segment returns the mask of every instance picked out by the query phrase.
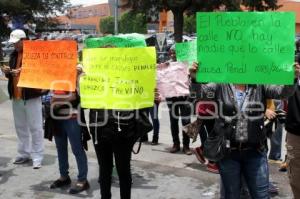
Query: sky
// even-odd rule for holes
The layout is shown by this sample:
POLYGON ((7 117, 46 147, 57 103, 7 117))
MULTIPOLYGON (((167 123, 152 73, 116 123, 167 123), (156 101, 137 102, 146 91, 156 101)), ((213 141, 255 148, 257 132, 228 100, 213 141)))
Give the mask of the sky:
POLYGON ((97 4, 106 3, 109 1, 107 0, 70 0, 70 2, 74 5, 82 4, 84 5, 88 4, 86 5, 93 4, 97 4))

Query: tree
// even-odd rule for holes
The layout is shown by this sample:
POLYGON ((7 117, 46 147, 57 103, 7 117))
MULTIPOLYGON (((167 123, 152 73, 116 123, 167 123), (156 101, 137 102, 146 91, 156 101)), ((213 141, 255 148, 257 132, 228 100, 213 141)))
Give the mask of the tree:
MULTIPOLYGON (((146 18, 144 14, 141 13, 131 12, 132 11, 123 13, 118 22, 119 24, 119 32, 122 33, 134 33, 132 32, 139 33, 145 33, 147 32, 146 23, 146 18)), ((103 34, 113 34, 114 32, 114 18, 110 16, 105 18, 100 21, 100 29, 103 34)))
POLYGON ((150 9, 151 8, 156 7, 157 10, 163 10, 163 9, 167 10, 171 10, 174 16, 174 23, 175 41, 177 42, 181 42, 182 40, 183 28, 183 24, 184 18, 183 20, 183 15, 187 8, 191 6, 192 2, 192 0, 151 0, 147 1, 139 0, 122 0, 123 5, 120 6, 123 7, 129 7, 138 12, 147 13, 150 9))
POLYGON ((189 33, 189 34, 197 32, 196 31, 196 16, 194 15, 185 15, 184 18, 184 23, 183 32, 189 33))
POLYGON ((100 29, 103 34, 113 34, 114 32, 114 18, 111 16, 107 16, 109 17, 104 17, 106 18, 101 19, 100 24, 100 29))
POLYGON ((59 12, 64 12, 67 6, 69 6, 69 0, 0 0, 0 37, 7 36, 9 32, 9 30, 7 26, 7 22, 13 19, 19 18, 25 23, 29 22, 36 23, 38 27, 42 27, 54 25, 58 23, 54 18, 59 12))
POLYGON ((144 14, 130 11, 131 12, 126 12, 121 16, 119 24, 120 24, 120 33, 134 33, 132 32, 139 33, 145 33, 147 32, 146 23, 146 18, 144 14))
POLYGON ((219 10, 220 8, 224 8, 229 11, 234 11, 241 10, 241 5, 252 11, 257 10, 261 11, 268 10, 274 10, 278 8, 278 0, 146 0, 148 1, 142 0, 121 0, 121 7, 126 8, 130 8, 135 11, 143 13, 147 13, 148 10, 154 6, 159 10, 171 10, 174 16, 174 26, 175 42, 182 42, 183 25, 184 19, 184 12, 194 13, 198 11, 210 11, 219 10))

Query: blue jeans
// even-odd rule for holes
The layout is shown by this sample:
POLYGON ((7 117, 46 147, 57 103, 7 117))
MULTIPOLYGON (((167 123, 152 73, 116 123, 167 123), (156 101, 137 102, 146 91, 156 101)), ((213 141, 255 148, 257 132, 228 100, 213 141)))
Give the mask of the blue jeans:
POLYGON ((282 142, 283 126, 284 125, 278 122, 277 125, 277 127, 275 131, 270 140, 271 142, 271 147, 269 157, 269 159, 278 160, 282 159, 281 158, 282 142))
POLYGON ((229 157, 224 159, 219 162, 219 166, 222 182, 224 186, 226 199, 239 199, 241 194, 241 176, 243 175, 248 187, 251 197, 257 199, 269 199, 269 171, 268 166, 267 157, 266 153, 260 152, 254 149, 250 150, 238 151, 236 150, 232 151, 229 157))
POLYGON ((60 175, 63 177, 67 177, 69 173, 68 170, 69 170, 68 153, 68 138, 71 145, 72 151, 74 155, 76 160, 79 173, 77 177, 78 177, 78 181, 83 181, 87 180, 88 167, 87 162, 87 157, 82 144, 81 137, 81 128, 78 123, 76 119, 70 119, 66 120, 62 120, 56 121, 58 131, 55 136, 55 140, 58 156, 59 167, 60 175))

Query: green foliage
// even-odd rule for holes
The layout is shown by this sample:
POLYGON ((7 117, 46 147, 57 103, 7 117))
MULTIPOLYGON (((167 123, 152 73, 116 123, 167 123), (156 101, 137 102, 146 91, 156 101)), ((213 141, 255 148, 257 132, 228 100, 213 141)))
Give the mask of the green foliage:
POLYGON ((185 15, 184 18, 184 23, 183 32, 191 34, 191 33, 195 33, 196 31, 196 15, 188 15, 190 16, 185 15))
POLYGON ((57 22, 53 20, 53 16, 57 16, 57 13, 65 11, 66 7, 69 6, 69 0, 0 0, 0 36, 6 36, 9 31, 7 28, 7 23, 12 17, 17 16, 22 16, 26 22, 31 22, 36 23, 38 27, 50 26, 56 24, 57 22))
POLYGON ((101 18, 100 25, 100 29, 103 34, 113 34, 114 32, 114 18, 111 16, 107 17, 106 17, 102 19, 101 18))
POLYGON ((242 3, 245 6, 250 10, 254 11, 255 10, 259 11, 274 10, 278 9, 281 6, 279 5, 278 4, 278 0, 243 0, 242 3))
MULTIPOLYGON (((146 23, 146 19, 145 15, 141 13, 129 12, 125 12, 120 18, 118 22, 119 24, 119 32, 124 34, 129 33, 145 33, 147 32, 146 23)), ((114 18, 112 17, 106 17, 100 21, 100 29, 103 34, 113 34, 114 32, 114 18)))
POLYGON ((130 12, 126 12, 121 16, 119 24, 120 24, 120 33, 145 33, 147 32, 146 23, 146 18, 144 14, 140 13, 130 12))
POLYGON ((190 14, 195 13, 199 11, 209 11, 218 10, 222 8, 229 11, 237 11, 241 10, 241 5, 253 11, 256 10, 261 11, 270 10, 274 10, 279 8, 278 4, 278 0, 146 0, 121 0, 121 7, 128 8, 132 8, 132 10, 136 12, 146 13, 151 8, 156 7, 156 9, 161 10, 163 9, 172 11, 174 15, 174 23, 175 41, 180 42, 182 37, 182 33, 184 26, 183 20, 183 16, 185 12, 189 12, 190 14))

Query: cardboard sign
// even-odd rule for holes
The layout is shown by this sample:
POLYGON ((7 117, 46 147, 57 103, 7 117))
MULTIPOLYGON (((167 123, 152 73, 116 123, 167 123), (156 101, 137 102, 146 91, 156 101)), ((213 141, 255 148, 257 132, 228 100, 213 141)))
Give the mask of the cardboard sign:
POLYGON ((170 62, 168 65, 164 64, 160 64, 157 69, 157 88, 161 97, 164 99, 165 98, 184 96, 188 96, 190 92, 189 89, 188 67, 189 66, 185 63, 181 62, 170 62))
POLYGON ((176 43, 175 47, 176 51, 176 55, 177 61, 181 61, 182 62, 186 61, 190 64, 197 61, 197 41, 195 40, 191 41, 182 43, 176 43))
POLYGON ((83 63, 85 74, 80 81, 80 87, 81 105, 83 108, 104 109, 113 109, 128 110, 139 109, 153 106, 154 102, 155 75, 156 73, 156 57, 155 48, 151 47, 146 48, 109 48, 87 49, 83 49, 83 63))
POLYGON ((197 81, 202 82, 233 83, 252 84, 293 84, 294 74, 293 70, 295 42, 295 13, 289 12, 220 12, 216 13, 197 13, 197 43, 198 62, 201 63, 197 77, 197 81))
POLYGON ((76 79, 77 73, 76 69, 77 61, 77 43, 74 41, 68 41, 24 41, 22 68, 19 81, 18 83, 18 87, 34 88, 43 89, 57 90, 68 91, 75 91, 76 85, 76 79))

